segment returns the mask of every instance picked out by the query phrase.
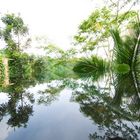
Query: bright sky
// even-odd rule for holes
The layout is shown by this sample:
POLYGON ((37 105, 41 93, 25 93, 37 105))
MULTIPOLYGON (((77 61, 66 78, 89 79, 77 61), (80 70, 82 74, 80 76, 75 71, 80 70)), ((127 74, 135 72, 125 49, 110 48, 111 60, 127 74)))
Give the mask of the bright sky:
POLYGON ((100 0, 97 2, 90 0, 0 0, 0 12, 3 14, 8 12, 11 13, 20 13, 23 19, 28 26, 30 30, 31 35, 44 35, 48 37, 51 42, 62 48, 66 49, 70 48, 72 40, 73 35, 77 32, 78 26, 81 22, 83 20, 89 16, 93 10, 97 7, 99 7, 100 0))

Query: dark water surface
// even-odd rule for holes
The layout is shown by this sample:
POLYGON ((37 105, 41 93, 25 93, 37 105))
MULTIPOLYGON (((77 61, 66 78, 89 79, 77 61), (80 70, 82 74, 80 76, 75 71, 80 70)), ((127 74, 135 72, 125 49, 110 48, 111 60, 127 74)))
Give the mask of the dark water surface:
POLYGON ((140 101, 139 94, 136 90, 131 79, 132 78, 129 74, 125 77, 117 77, 119 80, 119 84, 116 79, 116 86, 110 83, 109 77, 105 77, 97 82, 93 81, 92 78, 84 79, 74 79, 54 80, 50 82, 31 85, 28 82, 28 86, 14 84, 10 86, 3 89, 0 94, 0 140, 106 140, 110 138, 121 138, 129 140, 140 140, 140 101))

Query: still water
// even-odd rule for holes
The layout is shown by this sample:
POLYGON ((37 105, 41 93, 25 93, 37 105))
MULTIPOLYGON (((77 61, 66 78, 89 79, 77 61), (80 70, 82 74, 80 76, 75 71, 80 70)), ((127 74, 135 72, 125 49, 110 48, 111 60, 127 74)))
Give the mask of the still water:
POLYGON ((136 89, 134 81, 132 79, 131 75, 125 75, 121 76, 117 76, 114 84, 111 79, 110 81, 110 76, 101 77, 99 81, 95 81, 91 78, 78 78, 74 79, 70 78, 66 78, 62 80, 53 80, 48 82, 36 83, 32 83, 28 81, 19 83, 13 84, 7 87, 2 88, 0 95, 0 140, 108 140, 112 138, 131 140, 140 140, 140 101, 139 94, 136 89))

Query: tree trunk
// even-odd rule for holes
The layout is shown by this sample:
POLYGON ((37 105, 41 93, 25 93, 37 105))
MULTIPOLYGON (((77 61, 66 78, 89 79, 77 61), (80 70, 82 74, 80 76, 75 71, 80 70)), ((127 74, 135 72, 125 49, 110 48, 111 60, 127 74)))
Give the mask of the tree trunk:
POLYGON ((140 44, 140 35, 139 33, 138 39, 135 46, 133 54, 132 63, 131 64, 132 72, 134 69, 136 60, 139 47, 140 47, 139 42, 140 44))

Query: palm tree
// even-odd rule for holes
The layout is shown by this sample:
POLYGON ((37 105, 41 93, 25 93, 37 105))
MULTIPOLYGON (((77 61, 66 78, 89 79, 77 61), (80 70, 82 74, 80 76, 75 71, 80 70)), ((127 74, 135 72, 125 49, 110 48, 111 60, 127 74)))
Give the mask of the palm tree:
POLYGON ((139 54, 140 46, 140 22, 135 23, 132 27, 132 32, 134 32, 129 35, 126 35, 124 38, 120 36, 120 32, 116 29, 111 30, 111 34, 114 42, 114 53, 113 57, 115 64, 125 64, 129 65, 130 69, 130 70, 134 71, 137 63, 139 54))

